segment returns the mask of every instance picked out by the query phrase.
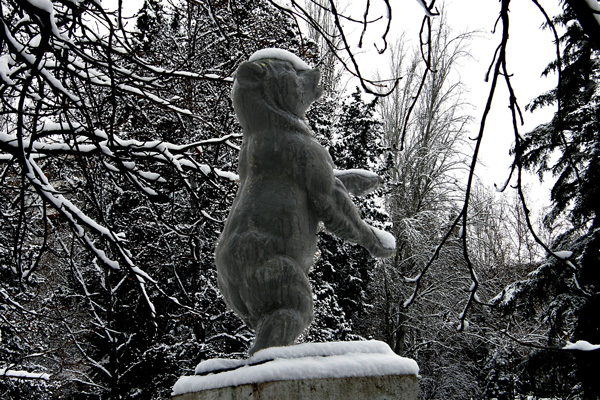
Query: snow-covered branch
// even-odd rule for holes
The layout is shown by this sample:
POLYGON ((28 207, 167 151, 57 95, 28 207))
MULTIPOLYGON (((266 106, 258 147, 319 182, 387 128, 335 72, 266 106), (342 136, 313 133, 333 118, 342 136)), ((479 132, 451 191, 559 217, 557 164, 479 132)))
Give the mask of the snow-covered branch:
POLYGON ((18 370, 7 369, 5 368, 0 368, 0 378, 24 379, 44 380, 45 381, 49 380, 51 375, 47 373, 41 373, 18 370))
MULTIPOLYGON (((7 1, 0 24, 0 33, 6 52, 0 59, 0 88, 4 113, 1 122, 0 145, 1 187, 3 195, 10 197, 12 189, 19 199, 17 212, 3 214, 5 221, 13 226, 15 268, 10 269, 21 279, 28 280, 48 247, 47 239, 51 229, 61 230, 60 224, 49 223, 49 218, 59 218, 98 263, 133 279, 152 316, 157 315, 148 284, 162 293, 156 281, 132 251, 133 245, 108 216, 112 206, 103 204, 108 193, 121 193, 133 189, 146 196, 152 206, 169 201, 168 189, 182 185, 198 204, 197 182, 205 181, 218 188, 218 181, 236 181, 237 174, 211 165, 220 155, 239 152, 236 142, 242 135, 216 127, 214 112, 207 114, 205 110, 191 110, 194 103, 172 94, 174 86, 208 85, 209 91, 221 85, 227 92, 232 81, 231 70, 220 74, 212 65, 209 72, 189 71, 174 63, 157 64, 144 55, 136 38, 137 32, 126 31, 119 20, 119 13, 107 12, 99 2, 52 2, 48 0, 7 1), (194 131, 196 138, 179 140, 180 144, 135 133, 140 116, 146 119, 148 129, 157 125, 153 119, 176 120, 178 132, 194 131), (23 242, 36 239, 28 224, 34 209, 29 204, 37 202, 35 210, 40 210, 43 233, 32 267, 23 266, 20 260, 23 242)), ((218 224, 223 219, 213 217, 209 211, 200 210, 204 218, 218 224)), ((162 129, 175 131, 170 124, 164 124, 162 129)))

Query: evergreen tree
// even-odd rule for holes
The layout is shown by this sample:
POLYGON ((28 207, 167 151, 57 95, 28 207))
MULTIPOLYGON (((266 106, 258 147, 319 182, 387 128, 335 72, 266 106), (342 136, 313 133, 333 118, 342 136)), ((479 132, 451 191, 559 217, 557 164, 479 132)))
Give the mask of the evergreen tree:
MULTIPOLYGON (((540 178, 550 172, 556 179, 551 191, 552 208, 545 221, 549 226, 562 219, 570 225, 551 246, 553 251, 537 270, 531 273, 526 280, 515 283, 495 300, 510 315, 540 320, 546 328, 546 345, 552 348, 562 348, 570 341, 583 340, 596 344, 600 343, 600 321, 597 316, 600 305, 600 224, 598 196, 600 192, 600 52, 582 29, 569 5, 565 5, 563 14, 555 18, 554 23, 563 27, 565 32, 560 39, 562 58, 550 64, 544 73, 560 71, 559 84, 556 88, 536 98, 530 105, 531 109, 553 104, 559 106, 552 120, 535 128, 515 148, 516 157, 527 168, 539 174, 540 178)), ((537 350, 528 357, 525 364, 532 371, 526 384, 531 392, 541 395, 568 393, 588 399, 597 399, 600 395, 600 384, 594 371, 599 350, 590 352, 576 351, 568 354, 537 350)))
MULTIPOLYGON (((367 289, 377 262, 363 247, 350 244, 323 231, 320 235, 319 248, 320 254, 311 276, 316 297, 315 306, 316 317, 307 334, 307 339, 315 341, 334 340, 354 340, 370 335, 369 322, 374 316, 370 314, 372 299, 367 289)), ((380 141, 382 136, 381 124, 376 113, 376 98, 367 103, 362 98, 360 91, 357 87, 350 97, 341 106, 334 121, 327 119, 327 113, 313 111, 309 117, 316 121, 316 135, 322 134, 321 139, 327 146, 337 169, 366 169, 378 172, 383 151, 380 141)), ((375 204, 380 192, 378 191, 361 198, 353 198, 355 204, 369 223, 382 229, 387 217, 375 204)), ((330 103, 326 101, 325 106, 330 103)))
POLYGON ((378 98, 374 98, 368 103, 363 100, 358 86, 348 101, 342 104, 341 111, 339 118, 334 127, 335 137, 330 148, 330 153, 335 164, 338 169, 371 168, 379 168, 380 157, 383 153, 382 138, 382 124, 376 114, 378 98))

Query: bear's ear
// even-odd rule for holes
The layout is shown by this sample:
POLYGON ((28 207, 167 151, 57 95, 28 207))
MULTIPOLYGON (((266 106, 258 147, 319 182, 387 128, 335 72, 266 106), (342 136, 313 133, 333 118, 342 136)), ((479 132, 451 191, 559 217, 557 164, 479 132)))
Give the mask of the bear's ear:
POLYGON ((235 79, 241 82, 255 82, 261 80, 266 74, 266 69, 257 63, 253 62, 243 62, 238 68, 235 75, 235 79))

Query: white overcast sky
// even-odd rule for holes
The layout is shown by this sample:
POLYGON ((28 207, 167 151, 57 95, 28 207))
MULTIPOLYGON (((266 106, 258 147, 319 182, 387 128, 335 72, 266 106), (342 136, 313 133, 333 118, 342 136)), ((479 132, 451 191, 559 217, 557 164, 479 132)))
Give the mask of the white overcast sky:
MULTIPOLYGON (((541 73, 548 63, 556 57, 552 33, 539 29, 544 20, 543 16, 531 1, 513 0, 511 4, 510 35, 507 67, 513 74, 512 81, 520 105, 524 111, 525 123, 520 132, 524 134, 540 123, 549 121, 554 111, 550 108, 534 113, 525 113, 524 108, 529 101, 546 90, 556 86, 556 76, 541 78, 541 73)), ((463 61, 458 72, 469 91, 467 100, 473 105, 474 122, 471 126, 471 137, 476 136, 484 107, 489 91, 489 83, 484 82, 484 77, 500 39, 500 33, 492 34, 492 30, 499 13, 500 5, 499 0, 445 0, 445 8, 449 24, 456 34, 468 31, 479 31, 478 35, 469 43, 472 59, 463 61)), ((511 117, 508 110, 507 93, 503 85, 499 83, 492 110, 487 123, 479 159, 482 163, 475 170, 487 185, 502 184, 507 177, 510 160, 508 153, 514 138, 511 123, 511 117)), ((417 40, 423 14, 423 10, 416 0, 403 0, 401 6, 393 1, 393 26, 389 36, 390 40, 404 32, 406 38, 417 40)), ((381 30, 372 29, 365 40, 363 48, 366 52, 360 59, 372 64, 374 73, 377 68, 388 68, 388 54, 377 56, 373 43, 380 45, 381 30)), ((539 0, 551 17, 561 12, 558 0, 539 0)), ((365 1, 347 1, 354 7, 358 7, 358 12, 346 8, 346 12, 357 18, 361 19, 365 1)), ((382 1, 371 1, 371 16, 385 15, 382 1)), ((142 6, 144 0, 130 0, 124 3, 129 12, 134 13, 142 6)), ((116 0, 102 0, 105 6, 116 4, 116 0)), ((530 177, 529 182, 534 183, 538 180, 530 177)))
MULTIPOLYGON (((555 75, 542 79, 541 74, 549 62, 555 59, 555 49, 551 32, 539 28, 546 21, 532 1, 513 0, 510 7, 510 36, 507 57, 507 66, 513 75, 512 84, 523 112, 525 125, 519 129, 522 135, 541 123, 549 121, 555 111, 550 107, 534 113, 525 112, 525 105, 539 94, 556 86, 557 79, 555 75)), ((470 137, 476 136, 491 85, 485 82, 484 78, 500 39, 501 25, 495 35, 491 33, 499 13, 501 3, 497 0, 447 0, 445 8, 449 25, 455 34, 470 31, 479 32, 469 44, 471 59, 463 59, 457 71, 468 90, 467 99, 473 106, 472 114, 474 121, 470 128, 470 137)), ((508 106, 508 96, 502 81, 498 84, 491 113, 488 117, 479 159, 483 163, 477 166, 476 172, 487 185, 502 185, 508 176, 511 159, 508 153, 514 138, 508 106)), ((417 40, 424 11, 416 0, 403 1, 402 8, 396 7, 393 15, 394 25, 390 37, 399 36, 403 31, 406 38, 417 40)), ((378 57, 376 52, 367 50, 362 59, 371 60, 374 66, 387 70, 387 56, 378 57)), ((540 0, 551 17, 561 12, 558 0, 540 0)), ((365 42, 363 49, 374 48, 373 41, 380 45, 380 32, 372 31, 371 43, 365 42)), ((541 192, 538 187, 533 189, 539 200, 546 202, 547 191, 541 192)), ((526 181, 537 186, 537 178, 529 177, 526 181)), ((363 17, 359 13, 353 17, 363 17)))
MULTIPOLYGON (((550 120, 555 111, 550 106, 535 113, 524 112, 526 104, 543 92, 557 86, 557 75, 541 78, 541 73, 556 56, 552 33, 548 30, 541 31, 540 27, 545 21, 543 16, 531 1, 516 0, 511 2, 510 30, 507 64, 509 72, 513 74, 511 81, 524 115, 524 125, 519 131, 524 134, 539 124, 550 120)), ((498 15, 500 4, 495 0, 454 0, 447 6, 449 22, 456 29, 463 27, 471 29, 480 29, 485 35, 479 39, 474 39, 471 46, 474 59, 471 63, 466 63, 461 71, 461 77, 469 87, 470 93, 469 99, 476 107, 475 117, 477 129, 490 88, 489 83, 484 82, 484 76, 490 64, 495 49, 499 42, 500 32, 493 35, 491 30, 498 15)), ((490 115, 486 126, 480 159, 485 165, 478 166, 477 172, 490 184, 497 183, 501 185, 506 179, 510 162, 508 151, 513 142, 514 138, 508 106, 508 95, 503 82, 499 82, 493 105, 493 111, 490 115)), ((550 16, 560 13, 558 1, 540 1, 550 16)))

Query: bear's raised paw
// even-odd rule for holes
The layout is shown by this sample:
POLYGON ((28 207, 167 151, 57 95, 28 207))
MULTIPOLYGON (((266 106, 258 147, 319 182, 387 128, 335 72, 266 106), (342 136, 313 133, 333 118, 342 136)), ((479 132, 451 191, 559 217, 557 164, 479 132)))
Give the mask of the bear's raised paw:
POLYGON ((369 252, 375 257, 382 258, 386 258, 390 257, 394 255, 396 251, 396 241, 394 236, 388 232, 379 229, 374 227, 370 226, 370 228, 373 233, 375 237, 375 241, 374 245, 368 248, 369 252))

